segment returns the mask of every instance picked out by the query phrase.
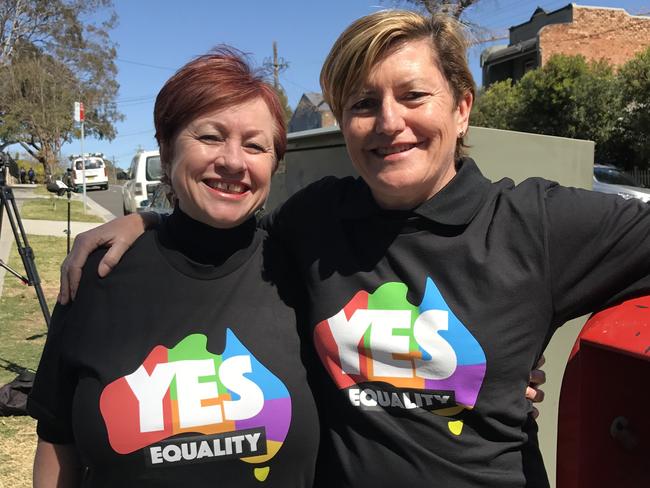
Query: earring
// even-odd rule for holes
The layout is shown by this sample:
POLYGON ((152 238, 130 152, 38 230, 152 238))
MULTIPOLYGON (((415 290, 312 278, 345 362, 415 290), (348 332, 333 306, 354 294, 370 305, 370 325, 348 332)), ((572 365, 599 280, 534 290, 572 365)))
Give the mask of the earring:
POLYGON ((463 138, 465 134, 465 131, 461 129, 458 134, 458 138, 463 138))

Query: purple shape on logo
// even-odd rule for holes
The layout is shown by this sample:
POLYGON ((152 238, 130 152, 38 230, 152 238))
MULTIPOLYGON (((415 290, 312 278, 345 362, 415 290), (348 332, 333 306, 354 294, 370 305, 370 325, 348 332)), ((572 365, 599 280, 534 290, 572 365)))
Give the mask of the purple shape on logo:
POLYGON ((235 421, 236 429, 243 429, 265 427, 267 440, 271 440, 280 442, 284 442, 288 431, 291 419, 291 398, 281 398, 277 399, 266 400, 262 409, 257 415, 248 419, 235 421))
POLYGON ((486 364, 478 364, 476 365, 470 365, 458 366, 454 373, 450 377, 443 380, 425 380, 425 390, 455 390, 455 399, 457 404, 472 407, 474 406, 485 374, 486 364))

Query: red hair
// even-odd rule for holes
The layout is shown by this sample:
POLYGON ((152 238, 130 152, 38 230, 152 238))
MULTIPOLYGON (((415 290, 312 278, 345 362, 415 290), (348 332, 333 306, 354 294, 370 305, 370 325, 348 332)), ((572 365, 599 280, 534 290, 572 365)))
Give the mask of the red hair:
POLYGON ((265 102, 275 122, 274 145, 276 164, 282 159, 286 150, 286 127, 283 110, 275 90, 268 84, 260 74, 254 72, 248 64, 244 53, 226 45, 221 45, 216 47, 207 54, 199 56, 180 68, 165 84, 158 94, 154 109, 155 136, 160 148, 162 162, 164 167, 169 165, 173 156, 173 139, 182 128, 192 120, 209 112, 220 110, 260 98, 265 102))

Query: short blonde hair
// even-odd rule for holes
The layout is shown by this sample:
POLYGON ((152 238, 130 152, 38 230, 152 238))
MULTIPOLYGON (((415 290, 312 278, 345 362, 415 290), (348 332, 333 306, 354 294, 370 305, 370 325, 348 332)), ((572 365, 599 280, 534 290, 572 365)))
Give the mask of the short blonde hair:
MULTIPOLYGON (((368 76, 373 66, 397 46, 405 42, 423 39, 429 39, 435 55, 434 60, 448 82, 456 104, 468 93, 475 97, 475 83, 467 62, 466 52, 469 45, 463 31, 462 24, 448 15, 440 14, 425 16, 415 12, 400 10, 384 10, 363 17, 352 23, 336 40, 325 61, 320 74, 320 81, 324 99, 329 105, 338 121, 341 122, 344 106, 349 97, 357 90, 368 76)), ((456 157, 462 156, 463 138, 459 136, 456 147, 456 157)))

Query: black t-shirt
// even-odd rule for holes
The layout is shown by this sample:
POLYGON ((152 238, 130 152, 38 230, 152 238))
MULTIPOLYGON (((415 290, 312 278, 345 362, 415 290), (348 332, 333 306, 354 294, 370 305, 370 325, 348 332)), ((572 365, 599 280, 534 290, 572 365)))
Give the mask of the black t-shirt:
POLYGON ((324 426, 316 485, 344 487, 371 486, 501 487, 548 486, 535 437, 536 427, 524 396, 529 374, 557 326, 572 318, 587 313, 623 297, 650 292, 650 208, 641 202, 559 186, 543 179, 530 179, 517 186, 507 179, 493 183, 483 177, 472 160, 460 162, 457 175, 444 189, 412 212, 380 210, 363 180, 326 178, 299 192, 271 217, 270 235, 283 239, 293 255, 309 298, 308 324, 323 367, 322 386, 316 391, 324 426))
POLYGON ((251 221, 235 231, 220 232, 186 218, 177 211, 160 231, 151 231, 142 236, 108 277, 99 280, 95 271, 102 252, 92 254, 85 267, 78 295, 72 306, 55 308, 51 327, 29 403, 29 412, 38 419, 38 435, 52 443, 74 443, 85 467, 85 486, 221 486, 312 487, 319 434, 315 404, 307 383, 293 307, 295 299, 283 255, 251 221), (188 255, 201 257, 199 262, 188 259, 188 255))

